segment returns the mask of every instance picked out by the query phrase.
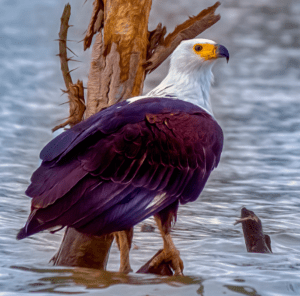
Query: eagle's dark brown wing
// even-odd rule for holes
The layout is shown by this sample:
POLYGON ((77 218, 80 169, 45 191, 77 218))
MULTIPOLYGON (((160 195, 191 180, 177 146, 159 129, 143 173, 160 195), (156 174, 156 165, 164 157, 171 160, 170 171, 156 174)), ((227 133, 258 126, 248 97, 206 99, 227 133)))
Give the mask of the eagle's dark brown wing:
POLYGON ((70 226, 85 233, 100 235, 129 228, 148 217, 161 211, 177 201, 184 203, 195 200, 201 192, 211 172, 218 165, 223 142, 223 137, 221 129, 213 118, 203 110, 189 103, 177 100, 162 98, 149 98, 129 104, 125 101, 100 112, 57 137, 46 146, 41 153, 42 163, 32 176, 31 183, 26 192, 32 199, 31 213, 25 226, 18 234, 19 239, 55 226, 70 226))

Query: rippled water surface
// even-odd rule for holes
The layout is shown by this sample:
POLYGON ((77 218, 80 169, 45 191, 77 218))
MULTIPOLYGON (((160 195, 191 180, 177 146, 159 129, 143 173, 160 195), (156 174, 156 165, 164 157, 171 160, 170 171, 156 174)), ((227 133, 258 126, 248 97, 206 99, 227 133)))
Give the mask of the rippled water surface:
MULTIPOLYGON (((21 241, 15 241, 16 233, 26 220, 29 211, 30 201, 24 193, 29 183, 30 176, 39 164, 38 156, 41 149, 52 137, 50 129, 68 114, 66 105, 58 106, 67 99, 61 96, 60 90, 63 86, 57 52, 56 40, 61 14, 66 1, 40 0, 23 1, 19 0, 0 0, 0 115, 0 279, 0 295, 19 295, 35 292, 39 295, 61 294, 126 295, 300 295, 300 74, 300 2, 296 0, 240 0, 222 1, 222 6, 218 10, 222 17, 221 21, 202 35, 228 47, 231 57, 228 66, 223 59, 215 67, 216 82, 211 92, 215 115, 223 129, 225 136, 225 146, 220 165, 212 175, 200 198, 196 202, 180 207, 178 221, 173 232, 174 240, 181 253, 185 266, 185 276, 167 278, 150 275, 131 274, 127 276, 118 274, 119 255, 115 245, 112 250, 107 272, 76 268, 72 269, 52 267, 48 262, 59 246, 63 232, 54 234, 42 233, 21 241), (242 206, 254 210, 263 222, 265 232, 271 236, 274 255, 246 253, 241 227, 233 224, 242 206)), ((154 1, 150 24, 152 30, 160 20, 171 30, 179 23, 207 6, 212 5, 214 1, 170 1, 154 1)), ((139 224, 135 229, 134 243, 136 247, 131 252, 132 267, 135 271, 148 260, 161 246, 161 239, 157 231, 152 234, 140 232, 139 224)), ((70 39, 81 40, 89 19, 92 0, 83 6, 83 0, 73 0, 70 39)), ((149 76, 144 87, 146 91, 157 85, 167 72, 166 64, 149 76)), ((81 63, 73 78, 87 80, 88 63, 81 63)), ((89 53, 82 53, 81 44, 69 44, 84 62, 88 61, 89 53)))

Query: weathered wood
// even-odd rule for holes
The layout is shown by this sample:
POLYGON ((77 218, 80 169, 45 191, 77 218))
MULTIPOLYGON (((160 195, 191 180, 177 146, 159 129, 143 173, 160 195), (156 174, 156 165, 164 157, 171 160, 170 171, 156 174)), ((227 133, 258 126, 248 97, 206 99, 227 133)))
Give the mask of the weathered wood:
MULTIPOLYGON (((182 24, 178 25, 172 33, 168 34, 166 38, 163 38, 163 34, 167 31, 163 30, 156 43, 152 42, 150 49, 148 51, 148 56, 150 52, 150 55, 145 63, 146 71, 151 72, 159 66, 175 49, 180 43, 181 41, 190 39, 194 38, 220 20, 220 15, 215 15, 216 9, 220 6, 220 2, 216 2, 214 5, 200 12, 197 16, 191 17, 186 21, 182 24)), ((158 27, 156 30, 160 29, 158 27)))
POLYGON ((69 83, 69 89, 65 92, 68 94, 69 102, 69 116, 66 121, 61 124, 58 125, 53 128, 52 131, 53 132, 68 125, 71 127, 78 123, 78 122, 82 121, 83 116, 85 111, 84 92, 83 82, 79 80, 78 80, 76 84, 69 83))
POLYGON ((243 207, 241 210, 241 218, 236 221, 233 225, 242 224, 243 231, 246 247, 248 252, 259 253, 272 253, 271 243, 271 239, 269 235, 264 234, 262 225, 261 221, 255 213, 243 207))
POLYGON ((107 100, 99 101, 97 98, 101 92, 104 92, 104 89, 108 88, 108 85, 104 85, 104 83, 101 83, 102 74, 102 70, 105 66, 105 59, 103 55, 104 51, 104 47, 102 34, 101 30, 96 36, 92 51, 91 62, 89 74, 89 78, 88 82, 87 99, 86 118, 87 118, 96 113, 99 108, 101 109, 107 107, 107 100))
POLYGON ((71 8, 70 4, 67 4, 64 9, 61 19, 61 23, 58 42, 59 40, 59 54, 61 65, 61 69, 66 87, 68 88, 68 85, 73 82, 72 81, 68 65, 67 50, 67 37, 69 25, 69 21, 71 13, 71 8))
POLYGON ((98 32, 99 32, 103 25, 104 17, 104 6, 102 0, 95 0, 93 4, 93 10, 90 22, 84 39, 84 50, 85 50, 91 46, 92 40, 94 35, 98 32))
POLYGON ((73 126, 82 120, 85 111, 84 92, 83 81, 78 80, 76 84, 73 84, 72 79, 70 73, 73 72, 69 70, 68 62, 73 58, 68 58, 67 53, 68 48, 67 45, 67 37, 69 25, 69 21, 71 13, 71 7, 68 3, 64 9, 61 19, 61 23, 59 35, 59 54, 61 65, 61 69, 65 84, 66 88, 65 94, 68 94, 69 104, 69 116, 65 122, 56 126, 52 130, 53 132, 68 125, 71 127, 73 126))
POLYGON ((87 117, 95 113, 106 107, 131 97, 139 95, 142 93, 145 71, 143 65, 146 59, 148 44, 148 22, 152 1, 148 0, 137 1, 135 0, 104 0, 104 23, 103 34, 97 34, 93 49, 92 60, 88 83, 87 106, 87 117))
POLYGON ((108 261, 109 253, 110 248, 114 238, 112 234, 104 236, 99 237, 93 236, 92 240, 90 235, 83 234, 79 232, 72 228, 67 228, 60 248, 55 256, 51 260, 54 265, 63 266, 77 266, 98 269, 105 269, 108 261))

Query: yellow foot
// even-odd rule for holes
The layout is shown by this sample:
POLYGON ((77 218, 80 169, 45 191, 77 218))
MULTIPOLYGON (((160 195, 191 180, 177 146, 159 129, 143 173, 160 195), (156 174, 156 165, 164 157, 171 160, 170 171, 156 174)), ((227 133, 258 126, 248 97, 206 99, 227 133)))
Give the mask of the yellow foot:
POLYGON ((122 273, 127 274, 133 271, 134 270, 132 270, 130 265, 126 265, 124 266, 120 265, 119 272, 122 273))
POLYGON ((171 267, 174 271, 174 275, 183 275, 183 269, 184 267, 182 259, 180 257, 180 253, 176 248, 172 248, 170 249, 164 248, 160 254, 159 254, 154 258, 150 264, 150 267, 157 267, 163 262, 169 263, 171 267))
POLYGON ((131 246, 133 234, 133 228, 119 232, 115 232, 114 234, 118 247, 120 251, 120 265, 119 272, 126 274, 133 271, 131 268, 130 263, 129 253, 130 253, 131 246))

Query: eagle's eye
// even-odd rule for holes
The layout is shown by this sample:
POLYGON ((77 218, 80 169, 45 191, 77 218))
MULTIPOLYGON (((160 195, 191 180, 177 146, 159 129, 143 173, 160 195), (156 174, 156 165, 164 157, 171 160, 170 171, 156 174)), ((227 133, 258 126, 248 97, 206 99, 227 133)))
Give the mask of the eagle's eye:
POLYGON ((194 50, 197 52, 201 51, 203 48, 201 45, 198 44, 194 46, 194 50))

